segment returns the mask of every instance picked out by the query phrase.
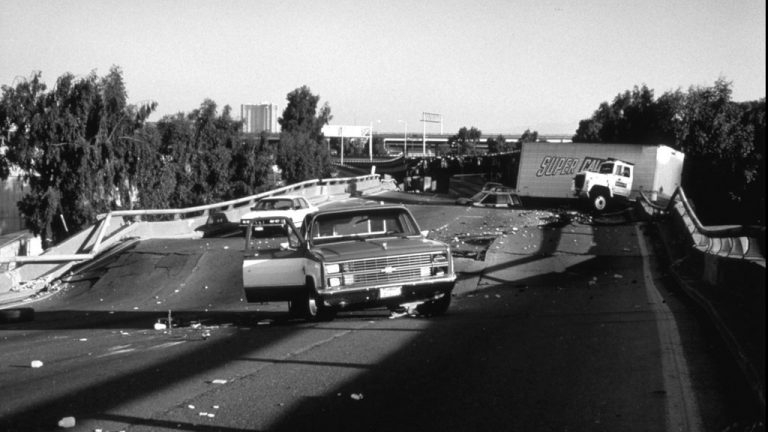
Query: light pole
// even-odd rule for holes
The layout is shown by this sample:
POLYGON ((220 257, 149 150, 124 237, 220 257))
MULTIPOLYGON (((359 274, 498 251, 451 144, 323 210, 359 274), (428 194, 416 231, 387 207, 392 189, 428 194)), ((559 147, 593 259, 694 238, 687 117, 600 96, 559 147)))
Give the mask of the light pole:
MULTIPOLYGON (((373 121, 370 122, 369 139, 369 160, 372 161, 372 150, 373 130, 373 121)), ((377 123, 381 123, 381 120, 376 120, 377 123)))
POLYGON ((404 158, 408 157, 407 156, 407 122, 402 120, 398 120, 399 124, 400 122, 404 123, 404 149, 403 154, 404 152, 404 158))

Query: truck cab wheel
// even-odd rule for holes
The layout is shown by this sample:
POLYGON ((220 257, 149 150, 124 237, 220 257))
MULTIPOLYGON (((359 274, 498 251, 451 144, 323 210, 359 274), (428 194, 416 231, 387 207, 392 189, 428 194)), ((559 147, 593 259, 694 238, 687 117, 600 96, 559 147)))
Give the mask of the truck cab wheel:
POLYGON ((608 202, 607 198, 604 192, 599 191, 592 194, 591 201, 593 210, 597 212, 603 212, 607 208, 608 202))

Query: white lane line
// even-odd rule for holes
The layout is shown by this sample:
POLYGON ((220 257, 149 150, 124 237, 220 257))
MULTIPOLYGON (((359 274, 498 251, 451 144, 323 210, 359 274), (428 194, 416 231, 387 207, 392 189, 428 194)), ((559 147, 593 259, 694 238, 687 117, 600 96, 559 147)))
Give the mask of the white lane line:
POLYGON ((107 353, 98 356, 95 358, 102 358, 110 356, 122 354, 134 351, 136 350, 133 348, 129 348, 127 349, 122 349, 111 351, 107 353))
POLYGON ((651 271, 647 246, 638 225, 634 225, 643 265, 644 284, 649 301, 653 304, 654 315, 661 347, 662 372, 666 394, 666 431, 702 431, 702 423, 683 349, 679 331, 671 311, 666 304, 654 283, 651 271))
POLYGON ((149 349, 151 350, 167 348, 181 344, 185 343, 187 341, 174 341, 172 342, 168 342, 150 347, 149 349))

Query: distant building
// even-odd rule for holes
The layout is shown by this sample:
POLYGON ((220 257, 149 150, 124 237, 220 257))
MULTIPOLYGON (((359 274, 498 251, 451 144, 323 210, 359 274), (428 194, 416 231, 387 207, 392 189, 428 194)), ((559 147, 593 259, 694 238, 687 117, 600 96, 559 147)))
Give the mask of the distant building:
POLYGON ((243 132, 248 133, 260 133, 264 131, 272 133, 276 133, 280 131, 278 121, 279 113, 277 105, 271 104, 266 102, 261 104, 249 104, 241 105, 241 117, 243 121, 243 132))

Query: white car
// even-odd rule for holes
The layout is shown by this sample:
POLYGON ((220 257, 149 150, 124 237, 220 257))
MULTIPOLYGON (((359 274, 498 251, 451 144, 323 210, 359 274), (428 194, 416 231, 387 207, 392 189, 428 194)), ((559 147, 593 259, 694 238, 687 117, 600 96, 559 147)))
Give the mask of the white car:
POLYGON ((250 220, 255 218, 276 217, 286 217, 291 219, 296 227, 301 227, 304 220, 307 215, 317 212, 319 209, 308 201, 304 196, 296 195, 279 195, 260 199, 251 209, 251 211, 240 217, 240 226, 247 226, 250 220))

